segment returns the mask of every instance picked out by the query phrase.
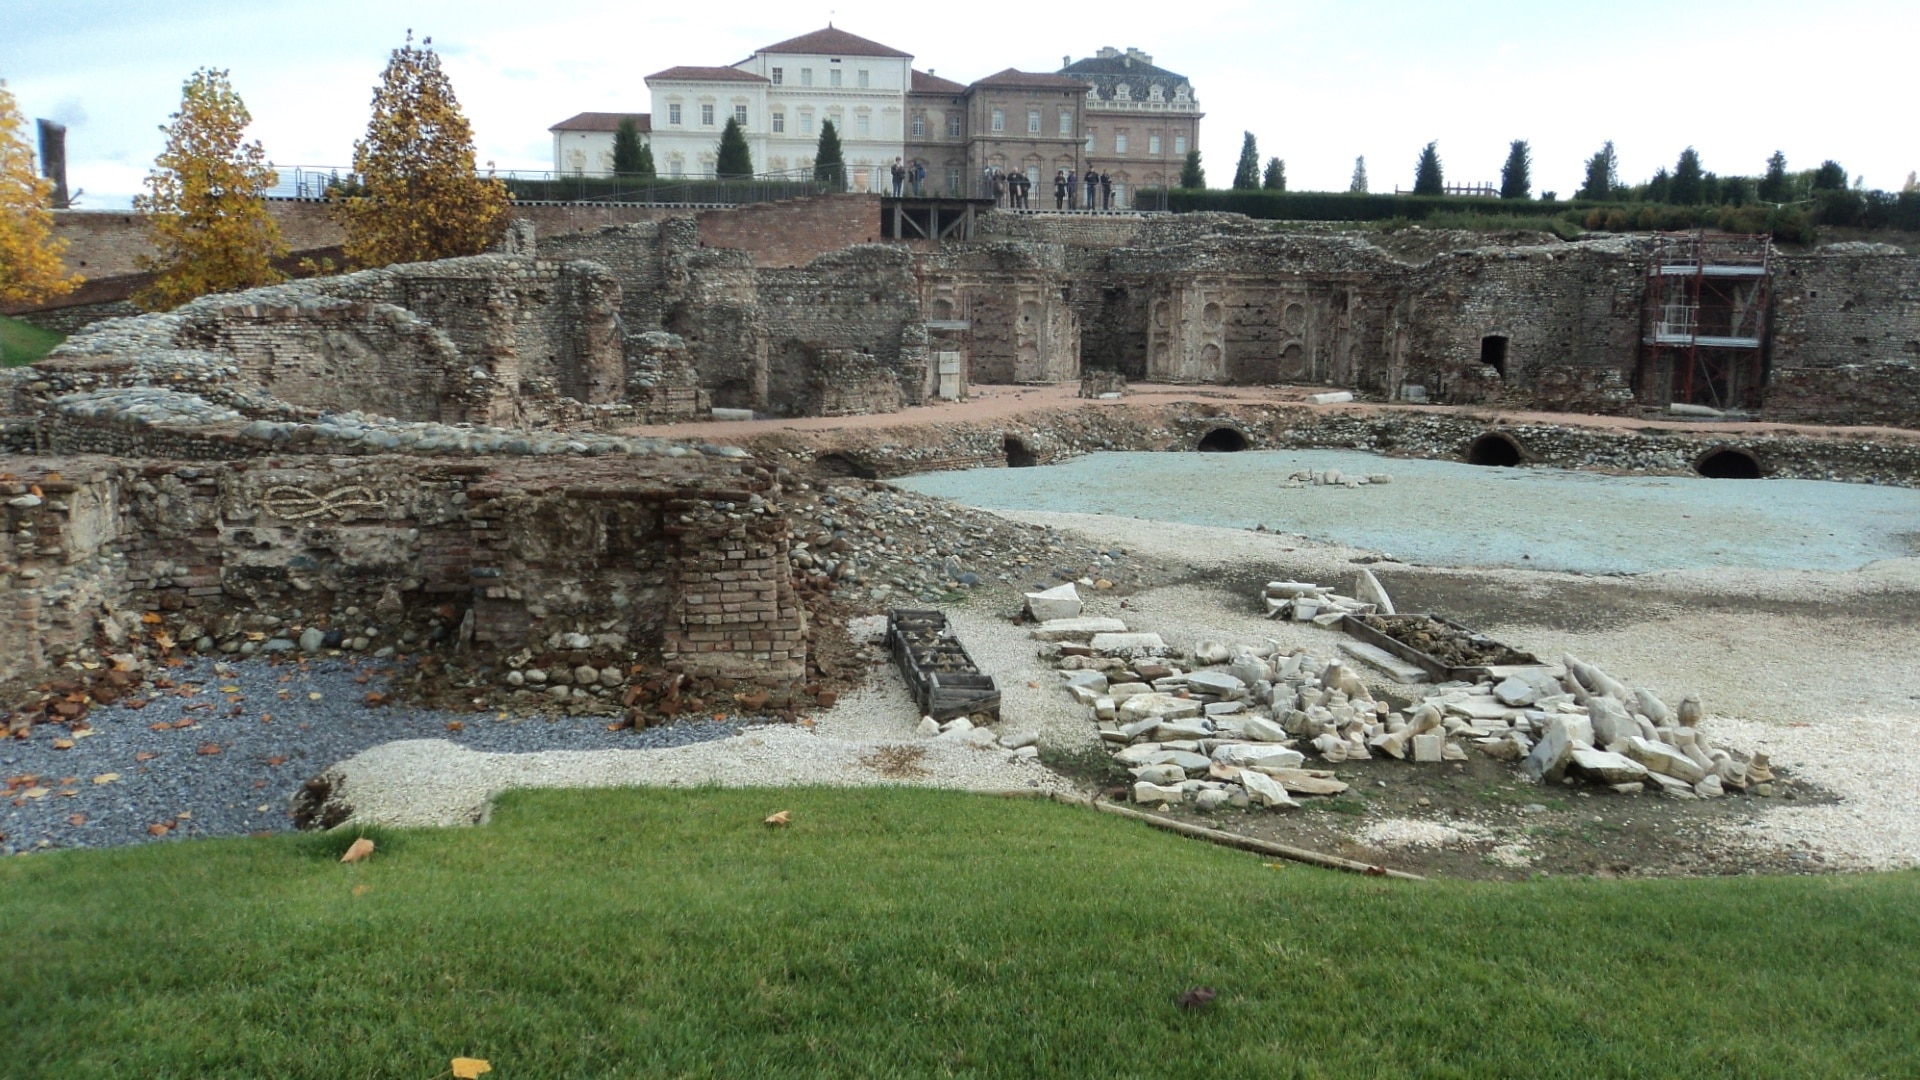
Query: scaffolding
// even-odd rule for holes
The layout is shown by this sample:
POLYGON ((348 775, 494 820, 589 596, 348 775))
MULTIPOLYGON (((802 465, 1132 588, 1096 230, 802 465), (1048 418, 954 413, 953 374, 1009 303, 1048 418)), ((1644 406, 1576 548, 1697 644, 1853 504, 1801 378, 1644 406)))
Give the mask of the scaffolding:
POLYGON ((1662 234, 1655 238, 1643 303, 1641 359, 1635 388, 1642 403, 1657 406, 1680 403, 1727 409, 1758 409, 1766 377, 1765 344, 1767 339, 1772 247, 1769 236, 1701 233, 1662 234))

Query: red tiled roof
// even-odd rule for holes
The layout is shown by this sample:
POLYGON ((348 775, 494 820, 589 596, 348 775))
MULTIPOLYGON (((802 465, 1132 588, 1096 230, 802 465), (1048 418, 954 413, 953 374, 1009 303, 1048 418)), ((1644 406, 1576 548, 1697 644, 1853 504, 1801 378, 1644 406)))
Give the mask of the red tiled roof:
POLYGON ((766 84, 769 80, 764 77, 730 67, 677 66, 646 76, 644 81, 651 82, 656 80, 667 81, 753 82, 766 84))
POLYGON ((965 86, 954 81, 942 78, 927 72, 911 70, 911 93, 958 94, 965 92, 965 86))
POLYGON ((1087 90, 1089 85, 1080 80, 1055 74, 1023 72, 1010 68, 975 82, 973 86, 1035 88, 1068 90, 1072 89, 1087 90))
POLYGON ((789 53, 904 58, 912 58, 909 54, 830 26, 820 30, 756 50, 761 53, 789 53))
POLYGON ((637 130, 641 133, 651 133, 651 116, 647 113, 583 112, 550 127, 549 131, 606 132, 616 132, 622 119, 632 118, 636 123, 637 130))

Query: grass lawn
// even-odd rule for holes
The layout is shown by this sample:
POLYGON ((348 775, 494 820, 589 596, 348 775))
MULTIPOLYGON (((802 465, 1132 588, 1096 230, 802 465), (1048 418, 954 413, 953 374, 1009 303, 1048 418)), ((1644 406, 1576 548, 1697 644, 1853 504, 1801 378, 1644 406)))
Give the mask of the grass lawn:
POLYGON ((455 1055, 490 1059, 494 1078, 581 1076, 1858 1077, 1920 1074, 1920 875, 1642 882, 1404 883, 1284 866, 1066 806, 932 792, 806 789, 514 793, 485 828, 387 834, 370 864, 335 862, 351 837, 293 837, 180 843, 16 858, 0 864, 0 1076, 435 1077, 455 1055), (1210 1009, 1182 1011, 1175 995, 1200 983, 1219 991, 1210 1009), (775 809, 794 812, 784 830, 760 824, 775 809))
POLYGON ((0 367, 18 366, 30 363, 45 355, 64 340, 64 335, 0 315, 0 367))

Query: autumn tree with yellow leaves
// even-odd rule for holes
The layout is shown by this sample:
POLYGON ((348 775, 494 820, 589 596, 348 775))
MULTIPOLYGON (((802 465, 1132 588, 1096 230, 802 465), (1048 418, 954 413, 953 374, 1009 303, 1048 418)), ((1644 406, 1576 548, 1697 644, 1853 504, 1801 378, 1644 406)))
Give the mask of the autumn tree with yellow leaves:
POLYGON ((138 257, 135 265, 156 275, 151 285, 135 294, 135 302, 149 310, 170 309, 202 295, 251 288, 284 280, 271 263, 288 251, 263 196, 278 180, 259 141, 241 141, 251 116, 223 70, 201 68, 184 82, 180 109, 161 130, 167 134, 166 145, 144 183, 148 192, 133 199, 134 209, 145 216, 150 241, 156 254, 138 257))
POLYGON ((38 303, 70 293, 83 279, 65 272, 60 259, 67 242, 53 238, 50 207, 53 184, 36 173, 32 148, 24 133, 24 119, 4 81, 0 81, 0 303, 38 303))
POLYGON ((479 254, 498 242, 508 223, 510 198, 502 181, 477 175, 472 134, 428 37, 416 48, 409 30, 404 47, 394 50, 374 95, 367 137, 355 143, 354 171, 364 190, 342 202, 342 220, 347 233, 345 253, 355 267, 372 267, 479 254))

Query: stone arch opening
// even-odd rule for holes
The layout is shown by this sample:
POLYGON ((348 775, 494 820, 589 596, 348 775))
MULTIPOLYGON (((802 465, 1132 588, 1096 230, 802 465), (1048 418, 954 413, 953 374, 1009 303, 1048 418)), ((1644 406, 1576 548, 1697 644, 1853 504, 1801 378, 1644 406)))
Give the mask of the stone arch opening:
POLYGON ((1038 463, 1037 456, 1022 439, 1011 435, 1003 437, 1003 453, 1008 468, 1035 467, 1038 463))
POLYGON ((1468 448, 1466 458, 1468 464, 1479 466, 1500 467, 1511 467, 1521 465, 1525 459, 1524 449, 1510 436, 1501 432, 1487 432, 1475 439, 1468 448))
POLYGON ((1717 447, 1701 455, 1694 463, 1694 471, 1701 477, 1719 479, 1760 479, 1763 475, 1763 470, 1757 458, 1746 450, 1729 447, 1717 447))
POLYGON ((1510 339, 1504 335, 1488 335, 1482 337, 1480 359, 1482 364, 1493 368, 1504 382, 1508 376, 1508 352, 1510 339))
POLYGON ((1235 428, 1222 426, 1213 428, 1206 432, 1198 442, 1197 449, 1202 452, 1238 452, 1248 449, 1250 443, 1245 434, 1235 428))
POLYGON ((844 453, 834 452, 817 456, 813 461, 817 474, 823 478, 843 478, 874 479, 878 476, 873 468, 844 453))

